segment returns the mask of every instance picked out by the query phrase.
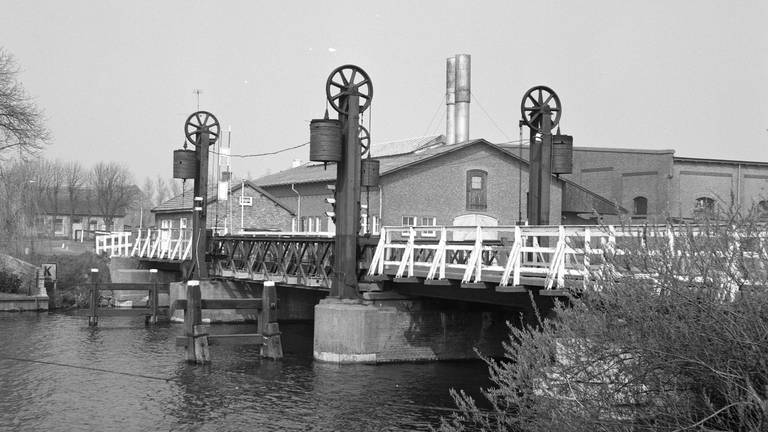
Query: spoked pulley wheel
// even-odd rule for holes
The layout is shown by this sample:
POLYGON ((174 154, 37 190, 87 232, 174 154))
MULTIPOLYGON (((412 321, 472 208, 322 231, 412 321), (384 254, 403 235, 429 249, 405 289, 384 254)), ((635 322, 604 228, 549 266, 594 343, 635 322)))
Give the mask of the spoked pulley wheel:
POLYGON ((360 113, 366 110, 370 105, 373 93, 372 83, 367 73, 359 67, 354 65, 345 65, 337 68, 331 73, 327 81, 326 88, 327 99, 334 110, 341 114, 349 114, 348 100, 347 96, 357 95, 360 100, 360 113))
POLYGON ((370 135, 368 130, 363 126, 359 124, 359 140, 361 147, 361 156, 365 157, 370 150, 370 135))
POLYGON ((524 96, 521 105, 521 112, 524 123, 530 128, 542 133, 542 120, 544 115, 548 115, 552 118, 551 125, 552 128, 558 124, 561 116, 562 110, 560 101, 557 95, 551 88, 544 86, 535 86, 527 91, 524 96), (550 116, 554 115, 554 119, 550 116))
POLYGON ((205 111, 198 111, 189 116, 185 124, 185 135, 188 142, 194 145, 197 145, 198 135, 205 131, 209 133, 210 144, 212 144, 218 139, 220 131, 220 126, 218 120, 212 113, 205 111))

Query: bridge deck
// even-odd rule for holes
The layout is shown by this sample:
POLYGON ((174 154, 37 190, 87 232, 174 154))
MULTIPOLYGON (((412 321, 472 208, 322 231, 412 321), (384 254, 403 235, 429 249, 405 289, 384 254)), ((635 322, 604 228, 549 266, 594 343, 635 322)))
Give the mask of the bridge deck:
MULTIPOLYGON (((359 276, 361 281, 388 281, 390 285, 421 285, 432 293, 445 287, 464 289, 490 290, 500 293, 526 292, 528 288, 554 292, 583 288, 603 272, 615 271, 605 267, 606 257, 623 254, 626 244, 643 245, 649 251, 674 250, 676 230, 666 227, 635 226, 616 228, 609 226, 544 226, 448 227, 431 226, 427 227, 383 227, 379 237, 360 237, 359 276)), ((267 280, 298 287, 323 290, 330 288, 334 272, 333 250, 334 236, 328 233, 298 233, 263 232, 244 235, 213 236, 208 239, 207 262, 210 274, 215 277, 259 281, 267 280)), ((134 256, 156 263, 181 263, 188 259, 190 235, 186 232, 148 230, 135 234, 136 241, 130 242, 132 233, 121 233, 97 240, 97 251, 117 256, 134 256)), ((758 239, 761 247, 767 246, 764 235, 758 239)))

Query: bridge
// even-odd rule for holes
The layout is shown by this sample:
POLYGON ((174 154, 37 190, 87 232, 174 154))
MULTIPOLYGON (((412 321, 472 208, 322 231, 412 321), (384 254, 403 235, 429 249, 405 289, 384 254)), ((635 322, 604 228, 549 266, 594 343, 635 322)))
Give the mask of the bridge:
MULTIPOLYGON (((421 284, 434 287, 449 286, 465 289, 488 289, 500 293, 540 290, 545 295, 564 295, 564 290, 577 290, 586 286, 605 259, 606 254, 623 253, 621 246, 629 240, 646 241, 651 237, 674 249, 675 230, 667 227, 620 227, 586 226, 383 226, 379 236, 359 238, 359 281, 364 283, 391 282, 395 284, 421 284)), ((334 271, 334 234, 328 233, 275 232, 257 232, 248 234, 214 235, 208 236, 207 263, 211 275, 218 278, 257 281, 268 280, 287 285, 329 289, 334 271)), ((147 229, 138 231, 106 234, 96 238, 96 252, 113 257, 134 257, 147 262, 180 264, 191 259, 192 240, 189 232, 184 230, 147 229)))

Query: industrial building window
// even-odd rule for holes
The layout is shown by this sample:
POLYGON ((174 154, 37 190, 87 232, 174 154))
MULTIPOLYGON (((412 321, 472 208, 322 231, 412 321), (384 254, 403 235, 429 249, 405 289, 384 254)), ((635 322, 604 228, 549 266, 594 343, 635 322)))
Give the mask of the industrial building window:
POLYGON ((701 210, 710 212, 714 210, 714 206, 715 202, 714 199, 707 197, 700 197, 696 199, 696 204, 695 206, 696 210, 701 210))
POLYGON ((758 204, 758 210, 760 217, 764 217, 768 216, 768 200, 761 200, 758 204))
POLYGON ((62 234, 64 233, 64 229, 63 220, 62 218, 55 218, 54 221, 54 232, 57 234, 62 234))
POLYGON ((487 172, 480 170, 469 170, 467 173, 466 196, 466 206, 467 210, 487 210, 487 172))
POLYGON ((368 221, 368 216, 365 212, 360 215, 360 233, 363 235, 368 234, 369 230, 368 221))
MULTIPOLYGON (((402 219, 402 226, 416 226, 417 224, 417 217, 413 216, 403 216, 402 219)), ((410 234, 410 230, 404 230, 400 233, 405 236, 410 234)))
POLYGON ((372 233, 376 235, 380 233, 380 219, 377 215, 373 215, 372 220, 372 233))
POLYGON ((647 198, 640 196, 633 198, 633 214, 638 216, 642 216, 647 215, 647 198))
MULTIPOLYGON (((436 226, 436 217, 422 217, 420 226, 436 226)), ((421 230, 420 233, 422 237, 436 237, 436 230, 421 230)))
POLYGON ((315 217, 309 216, 311 217, 301 217, 301 232, 321 232, 321 217, 315 217))

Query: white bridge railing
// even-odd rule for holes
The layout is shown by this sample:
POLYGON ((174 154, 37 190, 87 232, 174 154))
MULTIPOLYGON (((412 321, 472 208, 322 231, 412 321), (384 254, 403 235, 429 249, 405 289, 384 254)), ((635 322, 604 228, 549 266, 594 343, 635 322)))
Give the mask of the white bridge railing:
MULTIPOLYGON (((644 245, 653 241, 653 247, 643 248, 650 255, 657 254, 663 247, 677 256, 683 253, 675 248, 675 236, 681 231, 662 226, 550 226, 432 227, 384 227, 368 272, 369 277, 384 276, 398 278, 422 278, 425 284, 437 284, 441 281, 460 280, 462 284, 497 283, 501 289, 523 285, 539 285, 545 289, 566 288, 566 280, 572 286, 586 286, 604 267, 606 254, 621 255, 626 253, 622 246, 630 237, 635 244, 644 245)), ((758 239, 763 252, 761 256, 765 256, 766 238, 762 234, 758 239)), ((755 252, 737 251, 732 247, 726 254, 740 253, 744 256, 755 252)), ((765 263, 759 264, 764 272, 765 263)), ((736 240, 736 249, 741 248, 736 240)))
POLYGON ((399 278, 421 277, 427 282, 456 279, 465 284, 472 283, 497 282, 500 287, 508 287, 534 283, 548 289, 565 286, 565 278, 574 278, 585 284, 589 281, 590 265, 602 263, 605 251, 615 250, 616 234, 614 227, 604 229, 594 226, 523 226, 467 227, 463 226, 433 227, 384 227, 367 276, 389 275, 399 278))
POLYGON ((95 245, 97 254, 105 253, 111 257, 136 257, 154 259, 178 260, 182 261, 188 259, 191 255, 191 230, 167 229, 146 229, 133 232, 120 232, 105 234, 97 236, 95 245))

